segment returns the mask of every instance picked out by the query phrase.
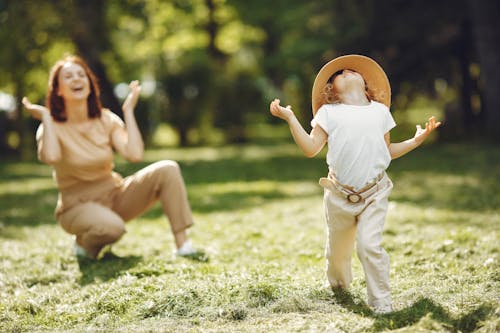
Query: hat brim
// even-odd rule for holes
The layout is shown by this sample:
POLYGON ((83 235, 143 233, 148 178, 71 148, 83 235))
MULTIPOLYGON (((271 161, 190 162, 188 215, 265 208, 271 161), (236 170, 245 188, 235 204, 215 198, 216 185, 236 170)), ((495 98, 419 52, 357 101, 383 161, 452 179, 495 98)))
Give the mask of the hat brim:
POLYGON ((338 57, 325 64, 320 70, 317 75, 314 82, 312 92, 312 113, 315 114, 322 104, 322 99, 321 94, 324 87, 331 76, 336 72, 343 69, 350 69, 360 73, 363 77, 368 87, 372 90, 377 92, 377 100, 389 107, 391 102, 391 91, 389 81, 383 69, 375 61, 368 57, 361 55, 352 54, 338 57))

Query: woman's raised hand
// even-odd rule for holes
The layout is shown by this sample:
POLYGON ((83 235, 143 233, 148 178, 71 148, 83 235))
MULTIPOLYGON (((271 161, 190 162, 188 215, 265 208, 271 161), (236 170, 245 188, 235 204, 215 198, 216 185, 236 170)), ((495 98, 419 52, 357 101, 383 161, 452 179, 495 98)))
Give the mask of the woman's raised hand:
POLYGON ((45 117, 50 116, 50 110, 44 106, 36 104, 34 104, 29 101, 27 97, 23 97, 22 102, 22 103, 26 109, 30 112, 31 116, 36 119, 41 120, 45 117))
POLYGON ((136 105, 140 94, 141 88, 140 84, 138 80, 135 80, 130 82, 129 87, 131 90, 127 97, 126 98, 122 106, 122 110, 125 112, 133 112, 134 109, 136 105))

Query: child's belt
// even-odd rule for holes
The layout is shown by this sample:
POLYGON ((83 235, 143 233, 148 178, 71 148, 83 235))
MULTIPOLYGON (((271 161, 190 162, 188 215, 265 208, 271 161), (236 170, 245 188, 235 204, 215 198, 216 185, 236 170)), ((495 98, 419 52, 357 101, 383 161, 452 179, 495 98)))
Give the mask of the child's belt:
POLYGON ((329 190, 335 190, 344 196, 349 202, 353 203, 357 203, 364 200, 372 194, 377 191, 378 187, 377 184, 384 176, 386 172, 382 172, 375 178, 371 182, 367 183, 364 187, 356 191, 350 186, 345 185, 341 183, 336 179, 332 173, 329 173, 328 178, 324 177, 320 178, 319 183, 321 186, 329 190))

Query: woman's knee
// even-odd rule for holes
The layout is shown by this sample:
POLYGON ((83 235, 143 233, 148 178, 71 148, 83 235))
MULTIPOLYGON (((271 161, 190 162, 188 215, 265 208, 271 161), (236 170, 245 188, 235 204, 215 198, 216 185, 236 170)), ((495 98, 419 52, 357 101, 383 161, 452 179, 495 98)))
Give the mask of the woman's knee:
POLYGON ((179 166, 178 162, 177 162, 173 160, 163 160, 161 162, 164 168, 170 171, 176 172, 180 170, 180 166, 179 166))
POLYGON ((96 243, 111 243, 116 241, 120 239, 126 231, 123 221, 108 221, 99 224, 88 230, 86 234, 87 238, 92 238, 98 242, 96 243))
POLYGON ((121 238, 125 232, 125 223, 121 217, 110 209, 95 202, 88 202, 74 208, 74 216, 71 222, 72 227, 71 233, 81 237, 94 240, 98 243, 102 242, 107 243, 115 241, 121 238))
POLYGON ((164 161, 157 162, 157 171, 161 176, 164 179, 170 179, 173 177, 180 177, 181 172, 179 164, 175 161, 171 160, 162 160, 164 161))

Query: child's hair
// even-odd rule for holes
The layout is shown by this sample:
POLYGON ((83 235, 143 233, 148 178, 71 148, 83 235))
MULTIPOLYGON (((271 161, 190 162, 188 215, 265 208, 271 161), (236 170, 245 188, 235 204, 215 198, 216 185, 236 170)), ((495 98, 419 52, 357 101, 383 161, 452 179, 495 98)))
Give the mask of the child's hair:
POLYGON ((321 94, 321 105, 328 104, 336 104, 340 103, 339 97, 337 91, 333 88, 333 84, 329 82, 323 87, 321 94))
MULTIPOLYGON (((336 104, 340 103, 340 100, 338 94, 335 90, 333 86, 333 82, 336 76, 342 72, 337 70, 330 78, 326 84, 323 88, 321 94, 321 101, 320 105, 327 104, 336 104)), ((382 102, 382 96, 383 92, 378 92, 374 89, 368 86, 365 80, 365 93, 369 101, 373 101, 382 102)))

